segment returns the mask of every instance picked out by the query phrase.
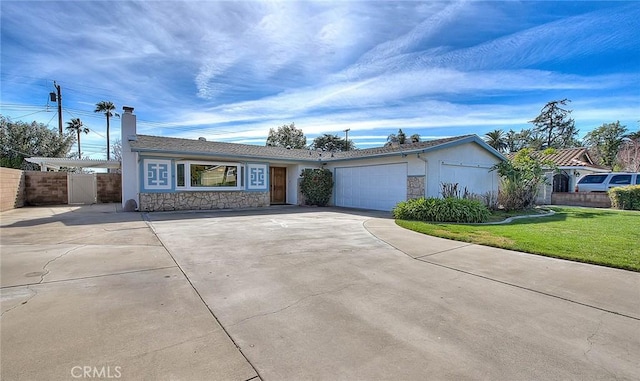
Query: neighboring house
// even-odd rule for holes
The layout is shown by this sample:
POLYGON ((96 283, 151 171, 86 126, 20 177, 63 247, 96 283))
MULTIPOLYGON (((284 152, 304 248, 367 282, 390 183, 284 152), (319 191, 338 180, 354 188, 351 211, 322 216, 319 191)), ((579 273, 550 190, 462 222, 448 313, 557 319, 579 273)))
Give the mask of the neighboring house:
POLYGON ((335 185, 330 205, 389 211, 400 201, 425 196, 438 197, 442 183, 458 183, 460 188, 478 194, 498 191, 498 178, 495 171, 490 172, 491 167, 505 158, 476 135, 468 135, 409 144, 332 153, 309 150, 206 141, 202 138, 196 140, 140 135, 136 134, 136 119, 132 108, 126 107, 122 116, 123 182, 123 204, 132 199, 136 201, 139 211, 150 211, 260 207, 276 204, 302 204, 302 197, 299 188, 299 177, 304 168, 327 168, 333 172, 335 185))
MULTIPOLYGON (((610 169, 595 164, 591 158, 586 147, 559 149, 553 154, 544 154, 542 150, 533 153, 534 157, 553 162, 557 168, 557 171, 550 170, 545 173, 548 183, 540 187, 536 203, 539 204, 552 204, 551 197, 552 193, 561 193, 574 192, 575 187, 580 178, 585 175, 595 173, 610 172, 610 169)), ((513 159, 516 153, 511 153, 506 155, 508 159, 513 159)))

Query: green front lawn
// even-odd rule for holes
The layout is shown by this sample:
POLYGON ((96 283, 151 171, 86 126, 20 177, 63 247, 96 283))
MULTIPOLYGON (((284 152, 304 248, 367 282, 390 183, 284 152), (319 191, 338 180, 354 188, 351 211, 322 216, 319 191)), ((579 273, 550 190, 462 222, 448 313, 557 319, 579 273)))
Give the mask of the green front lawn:
POLYGON ((552 207, 556 214, 552 216, 520 219, 504 225, 475 225, 420 222, 416 221, 396 220, 398 225, 415 231, 434 236, 513 250, 625 269, 636 271, 640 271, 640 212, 589 208, 552 207))

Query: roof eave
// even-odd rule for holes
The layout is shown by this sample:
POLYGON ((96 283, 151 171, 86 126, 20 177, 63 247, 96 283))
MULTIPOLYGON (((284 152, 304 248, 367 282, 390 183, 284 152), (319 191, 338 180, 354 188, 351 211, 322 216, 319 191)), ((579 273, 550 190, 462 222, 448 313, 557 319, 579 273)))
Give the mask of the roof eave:
POLYGON ((189 151, 170 151, 159 149, 140 148, 132 147, 131 150, 133 152, 155 154, 161 154, 171 156, 179 156, 190 157, 195 156, 216 157, 220 157, 230 159, 255 160, 275 161, 282 162, 290 162, 292 161, 304 163, 317 163, 321 161, 327 161, 325 160, 317 160, 297 158, 293 157, 287 158, 272 157, 268 156, 235 154, 189 151))

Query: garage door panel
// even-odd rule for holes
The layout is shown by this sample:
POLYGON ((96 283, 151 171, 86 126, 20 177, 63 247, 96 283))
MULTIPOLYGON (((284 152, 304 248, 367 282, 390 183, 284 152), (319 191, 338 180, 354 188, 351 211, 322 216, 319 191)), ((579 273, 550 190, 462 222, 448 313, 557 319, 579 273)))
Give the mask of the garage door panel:
POLYGON ((406 199, 406 190, 407 168, 406 163, 398 164, 336 168, 336 182, 335 205, 339 206, 378 210, 391 210, 397 203, 406 199))

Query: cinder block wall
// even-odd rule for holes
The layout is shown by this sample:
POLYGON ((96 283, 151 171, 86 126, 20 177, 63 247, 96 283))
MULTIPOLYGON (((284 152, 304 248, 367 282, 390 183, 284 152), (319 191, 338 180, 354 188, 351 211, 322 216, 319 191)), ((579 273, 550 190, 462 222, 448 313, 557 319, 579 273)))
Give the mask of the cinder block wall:
POLYGON ((25 205, 53 205, 68 204, 67 172, 49 172, 25 171, 25 185, 26 189, 25 196, 25 205))
POLYGON ((25 180, 24 171, 15 169, 0 167, 0 211, 4 211, 24 206, 25 184, 25 180))
POLYGON ((113 203, 122 201, 121 174, 117 173, 96 173, 97 183, 97 203, 113 203))
POLYGON ((590 193, 583 192, 578 193, 553 193, 551 196, 551 203, 555 205, 583 206, 588 207, 611 208, 611 201, 609 197, 606 193, 588 192, 590 193))

